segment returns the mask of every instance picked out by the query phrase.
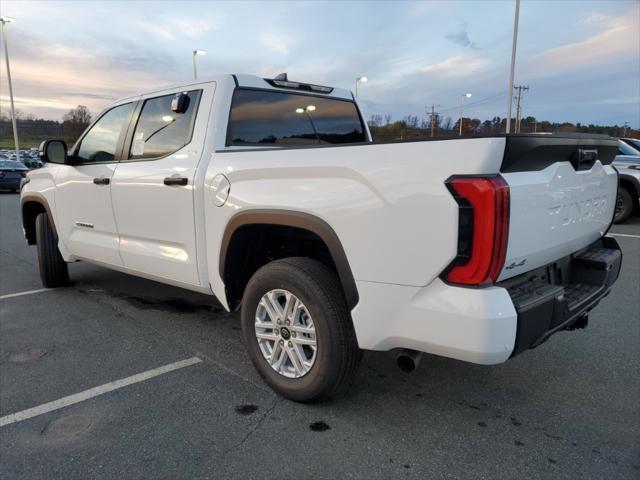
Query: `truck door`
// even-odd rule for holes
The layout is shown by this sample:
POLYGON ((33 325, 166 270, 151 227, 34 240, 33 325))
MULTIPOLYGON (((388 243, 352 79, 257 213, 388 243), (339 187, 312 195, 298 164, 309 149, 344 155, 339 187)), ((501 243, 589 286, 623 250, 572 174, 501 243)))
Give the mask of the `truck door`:
POLYGON ((142 97, 138 115, 133 120, 125 141, 122 160, 118 165, 112 179, 112 200, 120 238, 120 253, 125 267, 152 276, 185 284, 200 285, 196 247, 196 227, 194 203, 194 194, 202 195, 202 188, 197 188, 195 179, 203 148, 209 112, 215 83, 203 83, 187 89, 160 92, 142 97))
POLYGON ((59 231, 69 251, 77 257, 112 265, 121 266, 122 262, 119 253, 118 235, 111 202, 111 180, 117 164, 123 139, 133 111, 134 102, 116 106, 105 112, 91 127, 76 145, 71 155, 73 165, 61 165, 55 178, 56 222, 59 231))

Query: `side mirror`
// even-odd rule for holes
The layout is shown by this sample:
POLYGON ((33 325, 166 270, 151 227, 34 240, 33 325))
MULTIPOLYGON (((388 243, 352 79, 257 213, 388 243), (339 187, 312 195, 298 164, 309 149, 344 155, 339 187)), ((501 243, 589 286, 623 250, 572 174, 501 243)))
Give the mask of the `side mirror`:
POLYGON ((40 160, 44 163, 49 163, 64 164, 68 163, 67 150, 67 146, 65 142, 61 140, 45 140, 40 144, 39 153, 40 160))
POLYGON ((184 113, 187 111, 189 104, 189 97, 187 93, 184 92, 175 94, 172 100, 171 105, 171 110, 175 113, 184 113))

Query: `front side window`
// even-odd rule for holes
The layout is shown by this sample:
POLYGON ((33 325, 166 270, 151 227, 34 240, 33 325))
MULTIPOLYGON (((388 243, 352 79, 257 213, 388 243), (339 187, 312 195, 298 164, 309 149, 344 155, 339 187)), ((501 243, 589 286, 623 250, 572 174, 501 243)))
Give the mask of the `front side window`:
POLYGON ((144 103, 132 140, 129 159, 141 159, 161 157, 175 152, 189 143, 191 139, 193 124, 198 106, 201 90, 185 92, 187 96, 186 105, 182 113, 172 112, 172 102, 175 96, 174 94, 148 99, 144 103))
POLYGON ((128 121, 134 105, 130 103, 115 107, 107 112, 94 124, 81 141, 77 156, 78 160, 83 163, 104 162, 114 161, 117 144, 123 128, 128 121))
POLYGON ((272 91, 236 89, 233 96, 227 136, 227 145, 309 145, 355 143, 367 141, 359 114, 354 102, 306 95, 272 91))

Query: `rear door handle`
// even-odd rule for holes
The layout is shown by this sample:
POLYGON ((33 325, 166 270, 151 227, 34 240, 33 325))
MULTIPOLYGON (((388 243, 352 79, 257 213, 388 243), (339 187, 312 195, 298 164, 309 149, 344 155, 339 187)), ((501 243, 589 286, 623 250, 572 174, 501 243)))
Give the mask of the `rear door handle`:
POLYGON ((180 177, 168 177, 164 178, 164 185, 171 186, 186 186, 188 183, 188 178, 180 177))
POLYGON ((109 185, 110 183, 110 178, 106 177, 99 177, 93 179, 93 183, 97 185, 109 185))

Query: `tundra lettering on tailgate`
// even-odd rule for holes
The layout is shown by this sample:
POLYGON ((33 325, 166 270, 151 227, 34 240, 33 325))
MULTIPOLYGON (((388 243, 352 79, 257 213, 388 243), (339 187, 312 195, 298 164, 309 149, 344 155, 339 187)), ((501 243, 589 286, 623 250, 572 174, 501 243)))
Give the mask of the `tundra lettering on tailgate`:
POLYGON ((575 200, 551 207, 548 210, 550 216, 554 218, 554 226, 566 226, 596 217, 600 216, 605 212, 606 196, 595 196, 597 197, 575 200))

